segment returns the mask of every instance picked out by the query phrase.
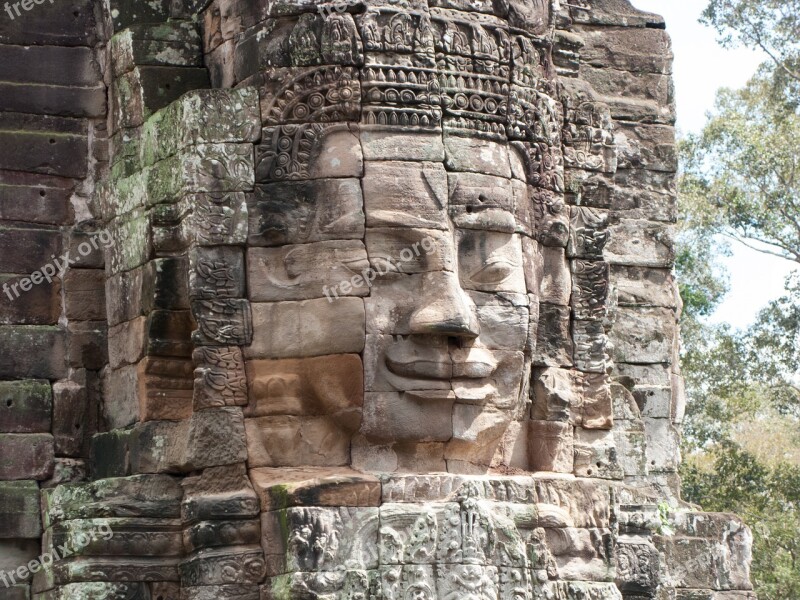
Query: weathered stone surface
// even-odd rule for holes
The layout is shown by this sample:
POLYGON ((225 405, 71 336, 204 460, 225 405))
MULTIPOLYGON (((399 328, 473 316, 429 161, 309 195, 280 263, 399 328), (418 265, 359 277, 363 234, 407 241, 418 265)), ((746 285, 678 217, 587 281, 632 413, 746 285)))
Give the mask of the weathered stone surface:
POLYGON ((142 129, 140 145, 140 160, 142 165, 149 165, 173 155, 190 145, 255 142, 260 136, 260 124, 257 92, 250 87, 236 90, 195 90, 185 94, 149 119, 142 129))
POLYGON ((254 518, 258 516, 259 510, 258 498, 243 465, 229 465, 221 467, 212 467, 205 469, 201 475, 185 478, 181 484, 185 493, 181 504, 181 515, 184 522, 192 523, 241 518, 254 518))
POLYGON ((639 308, 627 307, 618 309, 615 325, 611 332, 611 337, 614 347, 614 358, 616 362, 637 364, 656 363, 671 363, 673 359, 673 353, 675 338, 677 334, 674 311, 666 308, 639 308))
POLYGON ((50 383, 44 380, 26 380, 22 381, 0 381, 0 433, 45 433, 50 431, 52 420, 53 394, 50 383))
POLYGON ((528 458, 531 469, 535 471, 546 471, 568 473, 573 472, 573 427, 568 423, 552 421, 531 421, 527 424, 529 428, 528 435, 528 458))
POLYGON ((277 246, 293 243, 306 243, 326 240, 359 239, 364 236, 364 211, 361 185, 358 179, 323 179, 311 181, 294 181, 256 186, 254 196, 248 199, 249 221, 249 231, 248 244, 252 246, 277 246))
POLYGON ((248 391, 244 359, 241 349, 236 346, 225 347, 204 346, 194 349, 193 360, 195 364, 193 390, 193 405, 195 410, 203 410, 209 408, 224 406, 245 406, 248 401, 248 391))
POLYGON ((573 347, 569 332, 570 321, 569 316, 570 308, 540 302, 539 309, 539 324, 534 362, 538 365, 555 366, 571 366, 573 347))
POLYGON ((259 468, 250 470, 249 475, 259 496, 262 510, 266 512, 297 506, 379 506, 381 499, 381 483, 375 476, 344 468, 307 467, 295 469, 281 469, 259 468))
POLYGON ((81 321, 104 320, 106 316, 105 306, 104 271, 96 269, 70 269, 64 279, 64 290, 67 297, 65 311, 67 318, 81 321))
POLYGON ((241 410, 236 408, 219 408, 197 412, 190 419, 181 421, 151 421, 135 427, 131 442, 131 466, 135 473, 163 473, 198 470, 203 468, 244 462, 247 455, 241 410))
POLYGON ((256 146, 256 182, 263 183, 271 181, 361 177, 364 170, 364 162, 356 124, 334 123, 332 124, 304 124, 297 126, 290 125, 274 127, 265 127, 262 132, 262 143, 256 146), (310 147, 308 151, 299 152, 299 145, 310 147))
POLYGON ((252 344, 245 349, 245 357, 250 358, 283 358, 313 356, 335 353, 362 352, 365 341, 365 316, 363 299, 358 298, 341 298, 331 301, 320 299, 295 302, 257 303, 252 304, 254 336, 252 344))
POLYGON ((154 26, 135 26, 128 28, 113 36, 110 43, 113 72, 115 76, 119 76, 131 70, 137 65, 160 66, 176 66, 197 67, 202 66, 202 59, 199 35, 195 26, 187 22, 181 21, 154 26))
POLYGON ((0 377, 9 379, 34 378, 56 380, 66 376, 66 351, 65 332, 57 327, 21 326, 0 326, 0 348, 14 348, 14 352, 5 352, 0 355, 0 377))
POLYGON ((208 73, 205 69, 164 66, 136 66, 135 68, 115 79, 110 92, 111 104, 110 110, 112 117, 112 133, 124 128, 139 127, 151 115, 189 91, 209 87, 208 73))
MULTIPOLYGON (((669 43, 661 20, 618 0, 552 4, 545 0, 447 0, 322 4, 309 0, 111 1, 109 24, 92 2, 67 0, 23 21, 0 23, 0 57, 17 58, 0 67, 0 87, 12 93, 0 116, 0 271, 4 283, 18 284, 64 250, 77 260, 63 281, 36 283, 0 313, 0 388, 15 391, 0 428, 0 459, 17 456, 8 472, 31 504, 39 486, 45 488, 43 544, 0 543, 0 567, 61 544, 73 545, 102 523, 118 530, 112 539, 97 539, 11 593, 43 600, 134 598, 181 600, 321 598, 519 598, 728 600, 749 598, 747 529, 727 518, 671 515, 675 536, 660 536, 659 501, 678 503, 678 435, 685 402, 677 366, 677 296, 669 272, 674 256, 671 227, 676 217, 674 109, 669 43), (44 456, 21 456, 42 442, 44 456), (43 69, 30 69, 36 58, 52 58, 43 69), (73 22, 93 28, 77 37, 73 22), (37 395, 17 393, 35 381, 37 395)), ((16 522, 14 536, 42 533, 27 515, 16 522)))
POLYGON ((54 466, 54 443, 53 436, 49 434, 5 434, 0 434, 0 479, 7 480, 21 480, 28 479, 40 481, 48 479, 52 475, 54 466))
POLYGON ((83 178, 87 174, 88 154, 87 126, 85 120, 46 116, 30 115, 18 113, 1 113, 0 118, 0 149, 0 169, 23 171, 40 174, 64 177, 83 178))
POLYGON ((55 444, 55 452, 60 456, 78 456, 83 449, 84 441, 93 433, 92 428, 97 426, 96 419, 93 414, 89 396, 90 392, 89 387, 95 383, 84 371, 73 374, 72 379, 56 382, 53 386, 53 433, 55 444))
POLYGON ((407 227, 437 229, 443 229, 446 221, 446 213, 445 208, 448 196, 448 186, 447 175, 441 163, 424 163, 417 165, 406 162, 389 161, 385 162, 367 161, 365 170, 363 188, 367 227, 407 227))
POLYGON ((253 248, 248 251, 247 259, 249 298, 256 302, 262 301, 273 302, 288 300, 301 300, 342 295, 366 296, 369 292, 367 281, 369 266, 366 250, 362 241, 329 241, 298 245, 286 245, 279 248, 253 248))
POLYGON ((360 408, 363 402, 364 393, 363 370, 360 356, 353 354, 343 354, 297 359, 267 360, 251 360, 247 362, 247 373, 249 393, 249 401, 244 411, 246 417, 258 417, 275 415, 319 416, 360 408))
POLYGON ((39 508, 39 486, 33 481, 0 482, 0 534, 0 538, 32 539, 40 537, 42 533, 41 518, 39 508))
POLYGON ((610 240, 605 250, 605 257, 610 263, 621 265, 667 268, 671 267, 675 257, 673 234, 670 226, 660 223, 644 221, 635 221, 622 220, 609 226, 610 240))

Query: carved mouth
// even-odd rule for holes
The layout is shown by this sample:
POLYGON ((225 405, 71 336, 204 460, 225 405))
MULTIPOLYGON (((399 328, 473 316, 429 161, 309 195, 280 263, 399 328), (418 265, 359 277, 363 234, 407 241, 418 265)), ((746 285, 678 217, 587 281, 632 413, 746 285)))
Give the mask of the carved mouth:
POLYGON ((412 360, 407 361, 399 360, 394 360, 386 356, 386 364, 390 372, 402 377, 418 379, 448 380, 452 378, 453 370, 453 366, 451 361, 412 360))
POLYGON ((388 370, 395 375, 405 378, 421 380, 434 380, 441 381, 485 379, 492 375, 497 367, 497 361, 485 350, 472 348, 468 349, 460 348, 447 353, 444 357, 441 350, 435 352, 440 356, 428 357, 416 357, 404 356, 405 352, 401 349, 396 357, 391 357, 392 352, 387 352, 385 359, 388 370))

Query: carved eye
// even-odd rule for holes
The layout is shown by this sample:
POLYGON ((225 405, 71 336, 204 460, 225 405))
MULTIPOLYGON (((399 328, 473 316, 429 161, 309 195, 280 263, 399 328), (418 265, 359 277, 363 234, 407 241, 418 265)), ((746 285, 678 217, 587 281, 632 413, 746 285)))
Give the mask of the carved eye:
POLYGON ((475 283, 486 285, 499 285, 508 279, 514 272, 517 265, 509 261, 502 258, 491 259, 480 269, 469 277, 475 283))

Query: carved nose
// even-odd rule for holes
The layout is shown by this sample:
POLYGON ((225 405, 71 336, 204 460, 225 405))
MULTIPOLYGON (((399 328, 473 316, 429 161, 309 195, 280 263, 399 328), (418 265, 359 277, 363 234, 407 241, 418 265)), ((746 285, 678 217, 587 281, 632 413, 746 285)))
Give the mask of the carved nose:
POLYGON ((420 305, 413 313, 410 319, 410 328, 413 334, 422 334, 474 338, 479 335, 480 330, 473 302, 461 287, 455 274, 448 272, 427 273, 420 305))

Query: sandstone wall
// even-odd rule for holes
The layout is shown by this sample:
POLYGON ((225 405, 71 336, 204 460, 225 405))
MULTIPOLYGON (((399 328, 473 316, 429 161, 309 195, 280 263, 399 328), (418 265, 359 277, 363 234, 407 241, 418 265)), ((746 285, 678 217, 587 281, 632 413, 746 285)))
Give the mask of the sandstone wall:
MULTIPOLYGON (((671 228, 676 216, 674 113, 669 40, 661 18, 636 11, 624 0, 576 0, 557 12, 553 57, 565 121, 561 134, 562 204, 543 208, 536 234, 538 328, 523 456, 513 448, 494 460, 492 475, 451 478, 367 475, 350 470, 350 439, 328 450, 327 471, 273 472, 294 462, 298 454, 319 455, 319 446, 286 448, 279 434, 261 435, 245 367, 254 337, 262 345, 272 329, 294 315, 265 316, 265 295, 246 286, 248 253, 263 250, 259 196, 276 178, 272 136, 286 114, 272 103, 277 83, 259 75, 272 69, 316 66, 341 50, 324 37, 315 3, 270 1, 59 2, 40 4, 12 19, 0 13, 0 282, 8 285, 0 300, 0 571, 8 572, 66 543, 76 555, 0 591, 0 599, 135 598, 288 598, 303 573, 327 571, 282 543, 312 520, 378 547, 377 529, 353 532, 350 524, 384 519, 399 531, 408 524, 398 505, 442 506, 471 515, 470 498, 537 506, 525 549, 547 557, 528 573, 543 578, 546 597, 702 600, 749 600, 749 533, 734 516, 697 513, 678 502, 678 437, 685 404, 677 360, 679 300, 671 272, 674 256, 671 228), (24 277, 68 251, 73 261, 59 276, 11 299, 24 277), (80 536, 108 525, 116 534, 79 548, 80 536), (499 473, 521 474, 526 468, 537 472, 510 485, 499 473), (564 520, 547 521, 554 505, 564 520)), ((434 0, 430 7, 486 11, 492 3, 434 0)), ((513 598, 509 587, 489 588, 479 597, 513 598)), ((324 342, 342 345, 342 357, 358 350, 335 334, 324 342)), ((364 573, 385 563, 359 556, 364 573)), ((525 14, 526 3, 509 2, 505 12, 525 14)), ((353 104, 342 101, 340 121, 347 122, 353 104)))

